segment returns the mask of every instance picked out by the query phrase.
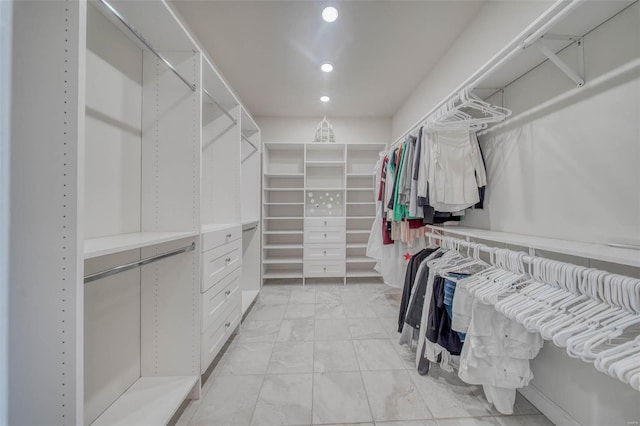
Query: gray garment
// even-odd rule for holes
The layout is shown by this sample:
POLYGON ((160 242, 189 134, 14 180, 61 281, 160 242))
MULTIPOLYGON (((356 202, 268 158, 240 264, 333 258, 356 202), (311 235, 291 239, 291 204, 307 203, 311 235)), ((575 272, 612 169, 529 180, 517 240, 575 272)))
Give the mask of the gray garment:
POLYGON ((406 151, 403 159, 399 183, 400 187, 398 189, 399 204, 407 206, 409 205, 409 199, 411 190, 412 174, 412 167, 413 163, 415 142, 416 138, 412 136, 409 136, 406 143, 406 151))
MULTIPOLYGON (((414 340, 418 340, 417 337, 417 330, 413 327, 405 323, 403 327, 402 333, 399 340, 399 344, 412 346, 414 340)), ((425 269, 428 269, 426 259, 420 265, 417 272, 415 277, 414 282, 424 278, 425 269)), ((408 306, 412 306, 413 305, 416 292, 416 288, 419 287, 415 285, 412 287, 412 291, 408 306)))
POLYGON ((418 136, 415 143, 414 156, 412 166, 411 186, 409 202, 409 216, 415 218, 424 218, 424 209, 420 207, 418 200, 418 182, 420 162, 420 156, 422 140, 422 132, 423 128, 421 127, 418 132, 418 136))

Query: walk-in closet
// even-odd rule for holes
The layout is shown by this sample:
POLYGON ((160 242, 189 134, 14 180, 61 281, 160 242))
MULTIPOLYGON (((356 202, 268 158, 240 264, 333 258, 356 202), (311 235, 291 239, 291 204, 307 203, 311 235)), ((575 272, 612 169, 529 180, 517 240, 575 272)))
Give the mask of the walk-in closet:
POLYGON ((380 1, 0 0, 0 426, 254 426, 348 425, 481 426, 630 426, 640 424, 640 4, 637 0, 380 1))

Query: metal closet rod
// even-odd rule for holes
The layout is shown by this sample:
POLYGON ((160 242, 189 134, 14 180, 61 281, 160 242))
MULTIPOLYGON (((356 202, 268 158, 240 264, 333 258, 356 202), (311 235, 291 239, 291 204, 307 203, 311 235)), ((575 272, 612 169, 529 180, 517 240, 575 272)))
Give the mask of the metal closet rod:
POLYGON ((169 257, 195 250, 195 242, 189 245, 178 249, 163 253, 126 264, 107 269, 102 271, 87 275, 84 278, 84 283, 86 284, 106 277, 137 268, 144 265, 150 264, 169 257))
POLYGON ((104 6, 108 8, 129 31, 141 42, 160 60, 178 77, 194 92, 196 91, 196 85, 191 83, 179 73, 173 65, 158 52, 155 49, 118 11, 110 4, 105 0, 99 0, 104 6))
POLYGON ((491 75, 518 54, 532 45, 551 29, 555 24, 564 18, 586 0, 571 0, 567 6, 567 0, 557 0, 550 9, 534 21, 517 39, 513 40, 487 63, 466 80, 459 86, 448 96, 440 102, 392 143, 391 148, 402 142, 406 136, 422 125, 426 120, 442 107, 446 105, 448 101, 458 95, 460 91, 466 88, 472 90, 478 87, 480 83, 491 75), (538 26, 535 30, 529 29, 538 26))
POLYGON ((204 88, 202 88, 203 93, 220 109, 223 113, 231 119, 234 125, 238 124, 237 123, 237 120, 220 104, 216 101, 214 97, 204 88))

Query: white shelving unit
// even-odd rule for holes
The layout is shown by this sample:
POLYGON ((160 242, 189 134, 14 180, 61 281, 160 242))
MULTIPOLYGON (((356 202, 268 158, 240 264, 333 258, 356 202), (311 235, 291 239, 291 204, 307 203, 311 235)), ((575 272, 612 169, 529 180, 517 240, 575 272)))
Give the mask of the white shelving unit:
POLYGON ((346 179, 347 184, 346 199, 347 238, 346 253, 346 280, 350 278, 359 279, 372 278, 381 276, 373 268, 375 261, 365 256, 367 244, 376 212, 375 202, 376 198, 375 165, 379 159, 379 155, 385 148, 385 144, 353 144, 347 146, 347 156, 346 179))
POLYGON ((303 233, 305 176, 304 169, 304 146, 300 144, 289 144, 267 143, 264 145, 263 166, 263 185, 265 189, 263 193, 264 201, 262 211, 264 216, 262 262, 262 281, 277 280, 291 280, 303 282, 303 233))
POLYGON ((264 193, 265 201, 263 209, 265 227, 263 233, 263 280, 281 280, 292 279, 304 282, 306 278, 342 278, 346 284, 348 278, 370 279, 380 275, 373 270, 375 262, 365 257, 366 247, 375 213, 374 181, 375 177, 374 167, 385 144, 364 144, 266 143, 264 158, 264 193), (336 231, 344 237, 344 242, 305 242, 303 236, 319 225, 328 226, 327 230, 336 231), (343 218, 346 228, 332 228, 337 222, 328 221, 323 225, 325 218, 343 218), (318 253, 324 253, 327 259, 318 258, 318 253), (318 267, 313 272, 309 269, 312 264, 318 267), (319 244, 327 247, 318 251, 319 244), (331 209, 327 208, 328 203, 332 204, 331 209), (314 222, 314 218, 323 220, 314 222))

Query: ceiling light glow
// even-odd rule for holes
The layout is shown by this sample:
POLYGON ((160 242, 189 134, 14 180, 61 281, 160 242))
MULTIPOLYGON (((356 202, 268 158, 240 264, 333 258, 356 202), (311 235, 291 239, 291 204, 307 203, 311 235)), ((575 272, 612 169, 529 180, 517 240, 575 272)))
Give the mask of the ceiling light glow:
POLYGON ((330 101, 330 97, 325 95, 320 98, 321 102, 324 102, 325 103, 330 101))
POLYGON ((328 63, 323 63, 321 67, 321 70, 326 73, 332 72, 333 70, 334 69, 332 64, 328 63))
POLYGON ((322 12, 322 18, 327 22, 334 22, 338 17, 338 12, 336 8, 331 6, 324 8, 322 12))

